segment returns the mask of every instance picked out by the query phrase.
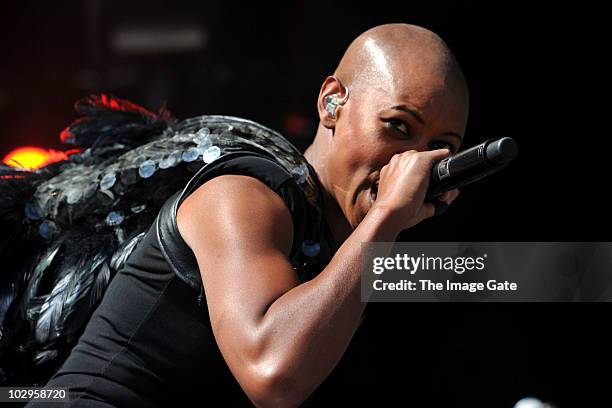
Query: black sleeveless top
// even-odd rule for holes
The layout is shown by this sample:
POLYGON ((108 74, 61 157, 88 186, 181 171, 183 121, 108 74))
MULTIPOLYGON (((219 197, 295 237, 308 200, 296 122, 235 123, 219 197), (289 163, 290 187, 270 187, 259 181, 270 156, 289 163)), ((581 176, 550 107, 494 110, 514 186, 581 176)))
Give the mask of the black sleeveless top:
MULTIPOLYGON (((226 406, 252 406, 227 366, 214 338, 199 277, 193 254, 181 238, 176 227, 176 207, 204 181, 221 174, 246 174, 257 178, 281 196, 289 208, 294 224, 294 243, 290 257, 294 269, 302 281, 310 279, 325 267, 337 249, 327 225, 322 219, 318 250, 307 239, 313 228, 309 223, 307 199, 297 189, 295 181, 287 171, 269 159, 255 155, 228 155, 197 173, 183 190, 170 197, 154 223, 121 269, 112 280, 99 307, 94 312, 83 334, 63 365, 48 383, 47 387, 68 387, 72 398, 69 406, 121 407, 144 406, 173 406, 210 401, 226 406)), ((43 402, 45 408, 53 405, 43 402)))

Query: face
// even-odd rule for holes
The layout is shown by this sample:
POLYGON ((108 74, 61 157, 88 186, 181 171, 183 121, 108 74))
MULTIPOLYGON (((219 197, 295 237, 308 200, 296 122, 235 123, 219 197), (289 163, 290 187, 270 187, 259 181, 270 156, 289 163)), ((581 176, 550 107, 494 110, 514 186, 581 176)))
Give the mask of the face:
POLYGON ((354 229, 361 221, 373 205, 381 169, 388 163, 393 155, 410 150, 424 151, 447 148, 454 154, 460 147, 466 126, 468 111, 468 91, 459 83, 441 80, 434 75, 417 72, 410 77, 397 78, 388 84, 350 89, 350 96, 338 118, 331 144, 333 160, 328 164, 332 179, 333 193, 346 218, 354 229))

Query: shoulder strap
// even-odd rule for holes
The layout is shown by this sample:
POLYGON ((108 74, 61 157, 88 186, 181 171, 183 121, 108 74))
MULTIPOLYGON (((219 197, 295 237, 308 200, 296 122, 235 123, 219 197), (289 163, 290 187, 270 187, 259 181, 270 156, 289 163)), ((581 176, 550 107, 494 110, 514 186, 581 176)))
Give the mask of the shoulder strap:
POLYGON ((176 221, 176 215, 179 206, 185 198, 205 182, 216 176, 224 174, 239 174, 253 176, 266 184, 283 198, 292 216, 294 227, 294 238, 290 258, 293 266, 303 280, 307 279, 304 273, 304 259, 303 243, 314 234, 318 233, 318 228, 314 228, 321 221, 314 218, 315 212, 310 209, 304 194, 299 188, 290 173, 271 158, 265 155, 250 151, 231 152, 202 168, 192 177, 183 190, 179 191, 169 198, 163 206, 156 220, 156 227, 159 246, 164 257, 174 272, 190 286, 201 293, 202 289, 201 277, 195 256, 179 233, 176 221))

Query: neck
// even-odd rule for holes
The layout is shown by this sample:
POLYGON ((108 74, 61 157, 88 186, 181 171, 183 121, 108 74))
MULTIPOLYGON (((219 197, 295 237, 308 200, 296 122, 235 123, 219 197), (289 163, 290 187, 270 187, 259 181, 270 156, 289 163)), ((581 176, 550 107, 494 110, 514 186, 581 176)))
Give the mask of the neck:
POLYGON ((337 201, 334 194, 328 169, 327 162, 327 153, 329 150, 327 146, 322 146, 322 143, 327 144, 332 136, 331 130, 325 128, 319 124, 319 128, 312 144, 306 150, 304 155, 311 166, 315 169, 323 190, 323 197, 324 217, 338 246, 340 246, 348 237, 352 233, 352 229, 337 201))

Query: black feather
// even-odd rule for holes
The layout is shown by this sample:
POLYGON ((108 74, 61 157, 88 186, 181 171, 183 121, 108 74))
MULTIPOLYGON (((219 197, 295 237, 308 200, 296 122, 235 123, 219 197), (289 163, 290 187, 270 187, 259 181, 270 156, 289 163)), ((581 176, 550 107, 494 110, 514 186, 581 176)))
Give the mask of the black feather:
POLYGON ((0 223, 3 233, 0 243, 0 257, 9 260, 0 278, 0 383, 27 386, 45 382, 61 364, 71 350, 113 278, 136 248, 167 198, 183 187, 197 170, 220 155, 238 150, 252 150, 271 154, 302 183, 314 185, 300 152, 278 133, 248 120, 223 116, 203 116, 177 122, 163 109, 156 114, 127 101, 100 95, 86 98, 76 103, 76 110, 85 116, 63 130, 61 137, 64 142, 73 143, 84 149, 65 160, 32 172, 0 167, 0 223))

